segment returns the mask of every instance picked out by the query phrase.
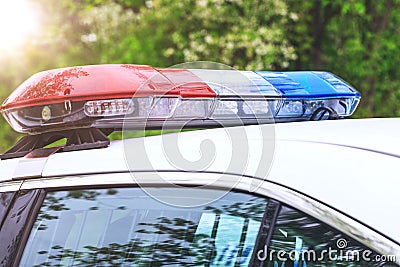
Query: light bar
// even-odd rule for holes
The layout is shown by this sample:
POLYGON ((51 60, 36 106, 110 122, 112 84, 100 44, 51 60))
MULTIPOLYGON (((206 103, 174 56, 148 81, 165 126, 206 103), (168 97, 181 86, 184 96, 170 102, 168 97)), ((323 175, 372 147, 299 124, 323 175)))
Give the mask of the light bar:
POLYGON ((352 87, 331 73, 318 71, 280 72, 195 69, 165 69, 139 65, 93 65, 52 70, 36 74, 19 86, 1 106, 1 111, 10 124, 16 131, 34 134, 83 127, 109 128, 118 129, 125 127, 131 128, 190 127, 207 127, 293 121, 347 117, 353 113, 360 99, 360 94, 352 87))
POLYGON ((105 100, 87 101, 84 105, 84 112, 86 116, 90 117, 113 116, 123 115, 127 114, 131 114, 135 109, 132 99, 111 99, 109 100, 105 100))
POLYGON ((296 118, 311 118, 313 114, 317 111, 325 108, 331 112, 335 112, 337 116, 344 117, 352 115, 357 106, 361 96, 356 90, 339 78, 331 73, 318 71, 314 72, 313 71, 281 72, 275 72, 257 71, 257 73, 272 84, 280 93, 284 99, 281 103, 279 110, 275 115, 276 119, 297 120, 296 118))

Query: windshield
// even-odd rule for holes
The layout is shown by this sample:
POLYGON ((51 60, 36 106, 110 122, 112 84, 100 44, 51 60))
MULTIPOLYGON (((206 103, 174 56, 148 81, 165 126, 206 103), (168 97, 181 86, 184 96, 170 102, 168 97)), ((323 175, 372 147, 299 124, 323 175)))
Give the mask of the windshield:
MULTIPOLYGON (((220 199, 209 204, 193 208, 178 207, 165 204, 153 199, 139 188, 114 188, 110 189, 81 190, 52 192, 47 194, 31 233, 20 265, 64 266, 248 266, 267 202, 264 198, 237 192, 230 192, 220 199)), ((192 196, 207 198, 215 190, 187 188, 163 188, 165 194, 177 198, 181 198, 182 203, 189 201, 192 196)))

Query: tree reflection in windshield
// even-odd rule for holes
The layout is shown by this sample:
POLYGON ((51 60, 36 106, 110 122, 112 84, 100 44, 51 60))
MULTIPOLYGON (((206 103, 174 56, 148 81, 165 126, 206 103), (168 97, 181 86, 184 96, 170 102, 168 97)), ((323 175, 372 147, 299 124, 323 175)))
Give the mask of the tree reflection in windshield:
MULTIPOLYGON (((193 208, 172 207, 156 201, 148 196, 139 188, 121 188, 115 189, 81 190, 53 192, 47 194, 29 239, 20 265, 49 266, 241 266, 247 266, 265 208, 266 199, 241 193, 231 192, 224 197, 206 206, 193 208)), ((179 190, 188 190, 184 188, 180 189, 165 188, 173 195, 179 196, 179 190)), ((205 196, 210 189, 189 189, 204 191, 205 196)))
POLYGON ((269 250, 267 266, 306 266, 310 267, 349 266, 394 266, 390 262, 376 261, 374 260, 368 261, 362 257, 363 253, 368 250, 367 254, 372 260, 377 254, 360 243, 347 236, 327 225, 303 213, 291 208, 283 206, 277 220, 271 242, 268 247, 269 250))

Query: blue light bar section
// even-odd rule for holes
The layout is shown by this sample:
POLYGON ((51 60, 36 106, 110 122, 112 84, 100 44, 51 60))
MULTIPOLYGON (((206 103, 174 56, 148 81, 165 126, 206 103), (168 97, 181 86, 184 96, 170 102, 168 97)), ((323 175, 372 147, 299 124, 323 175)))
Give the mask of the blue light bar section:
POLYGON ((267 96, 272 97, 280 97, 280 93, 270 82, 259 75, 252 71, 240 71, 241 75, 242 74, 253 83, 256 87, 249 91, 252 93, 260 93, 267 96))
POLYGON ((329 84, 334 87, 336 92, 340 93, 349 94, 352 96, 360 96, 359 92, 357 91, 352 87, 344 81, 332 73, 319 71, 313 71, 312 73, 326 81, 329 84))
POLYGON ((353 97, 360 98, 359 92, 338 77, 328 72, 316 71, 304 71, 282 72, 278 72, 256 71, 256 73, 272 84, 275 88, 279 90, 283 97, 289 99, 311 99, 353 97))
POLYGON ((289 77, 286 73, 280 72, 258 71, 254 72, 256 73, 273 85, 280 93, 282 97, 299 96, 308 96, 309 94, 307 90, 297 81, 289 77))
POLYGON ((246 97, 257 97, 280 98, 281 94, 273 85, 252 71, 223 70, 199 69, 189 69, 189 71, 198 77, 217 93, 217 97, 231 97, 235 96, 246 97))

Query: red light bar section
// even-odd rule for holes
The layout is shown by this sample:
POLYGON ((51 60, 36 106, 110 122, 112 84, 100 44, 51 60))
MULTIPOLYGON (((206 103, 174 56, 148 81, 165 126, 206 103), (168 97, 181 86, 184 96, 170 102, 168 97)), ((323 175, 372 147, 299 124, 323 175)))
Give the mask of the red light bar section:
POLYGON ((206 97, 214 98, 216 97, 216 93, 202 80, 197 76, 188 70, 184 69, 164 68, 157 68, 155 69, 175 85, 177 89, 180 93, 179 95, 184 98, 197 98, 195 97, 208 98, 206 97))
POLYGON ((140 97, 152 95, 162 95, 201 98, 215 97, 216 95, 208 85, 189 71, 184 69, 154 69, 152 66, 123 64, 125 65, 95 65, 58 69, 42 72, 34 75, 18 87, 5 101, 1 107, 1 110, 23 107, 35 106, 49 104, 61 103, 68 100, 73 101, 78 101, 123 98, 140 97))

